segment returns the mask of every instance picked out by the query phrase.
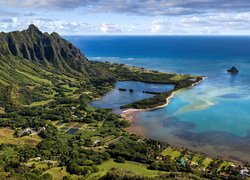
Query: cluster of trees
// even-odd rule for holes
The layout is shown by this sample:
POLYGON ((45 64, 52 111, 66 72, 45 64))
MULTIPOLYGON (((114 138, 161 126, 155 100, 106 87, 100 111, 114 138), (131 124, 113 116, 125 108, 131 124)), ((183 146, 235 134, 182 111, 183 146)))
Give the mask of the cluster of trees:
POLYGON ((114 77, 114 79, 118 81, 131 80, 144 82, 162 84, 173 84, 177 86, 186 83, 184 82, 189 83, 188 79, 193 78, 203 78, 189 75, 181 75, 181 77, 177 79, 173 78, 178 75, 177 74, 171 73, 167 73, 156 71, 148 70, 144 68, 141 68, 132 66, 128 66, 124 64, 119 64, 115 63, 105 62, 92 61, 91 63, 95 66, 100 68, 105 69, 112 73, 114 77))
POLYGON ((106 175, 101 178, 101 180, 133 180, 131 179, 140 180, 152 180, 156 178, 152 178, 141 176, 140 176, 130 171, 123 170, 114 168, 112 168, 106 175))
POLYGON ((121 108, 125 109, 128 108, 145 109, 152 108, 163 105, 166 103, 166 98, 168 98, 171 94, 173 92, 172 90, 170 91, 156 95, 150 98, 141 100, 141 101, 136 102, 122 106, 121 108))
POLYGON ((109 149, 108 151, 111 156, 115 158, 119 156, 127 160, 130 160, 138 162, 150 164, 150 163, 154 162, 155 156, 161 152, 167 145, 163 143, 159 143, 156 141, 148 140, 144 140, 134 135, 129 135, 127 136, 123 136, 118 142, 114 144, 110 144, 109 149))
POLYGON ((84 176, 88 174, 95 173, 93 172, 97 172, 100 170, 96 167, 98 166, 80 166, 77 164, 69 164, 71 165, 67 166, 67 171, 71 173, 71 174, 84 175, 84 176))
POLYGON ((128 180, 132 179, 141 180, 156 180, 154 179, 160 180, 173 179, 178 180, 189 179, 198 180, 202 178, 198 178, 200 177, 193 174, 187 173, 172 172, 170 173, 164 173, 161 175, 160 175, 153 177, 142 176, 130 171, 118 169, 116 168, 112 168, 106 175, 101 178, 101 180, 128 180))
POLYGON ((170 172, 177 172, 177 163, 174 161, 170 159, 162 161, 156 161, 151 164, 150 165, 148 168, 154 170, 158 170, 170 172))

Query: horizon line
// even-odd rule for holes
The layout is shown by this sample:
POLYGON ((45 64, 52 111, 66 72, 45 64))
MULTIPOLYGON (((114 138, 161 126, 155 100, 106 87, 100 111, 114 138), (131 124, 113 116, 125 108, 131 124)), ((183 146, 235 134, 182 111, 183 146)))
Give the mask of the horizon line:
POLYGON ((171 35, 167 34, 156 34, 158 35, 154 34, 61 34, 61 36, 239 36, 243 37, 250 36, 250 34, 210 34, 212 35, 208 34, 203 34, 205 35, 199 34, 175 34, 171 35))

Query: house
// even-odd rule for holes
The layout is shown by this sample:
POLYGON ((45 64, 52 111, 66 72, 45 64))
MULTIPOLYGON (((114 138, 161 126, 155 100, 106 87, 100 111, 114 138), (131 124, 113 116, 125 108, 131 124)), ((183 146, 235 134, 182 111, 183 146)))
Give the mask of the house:
POLYGON ((95 139, 94 143, 93 141, 94 145, 96 145, 101 142, 98 138, 96 141, 95 139))
POLYGON ((157 155, 156 158, 156 160, 161 161, 161 160, 165 160, 166 159, 165 156, 161 155, 157 155))
POLYGON ((24 129, 21 131, 19 136, 23 136, 28 135, 35 133, 35 131, 30 128, 25 128, 27 129, 24 129))
POLYGON ((74 110, 77 108, 73 106, 72 105, 71 109, 74 110))
POLYGON ((40 161, 41 159, 41 157, 37 157, 35 158, 31 158, 30 161, 40 161))
POLYGON ((240 170, 240 175, 245 176, 246 176, 250 177, 249 170, 246 168, 240 170))

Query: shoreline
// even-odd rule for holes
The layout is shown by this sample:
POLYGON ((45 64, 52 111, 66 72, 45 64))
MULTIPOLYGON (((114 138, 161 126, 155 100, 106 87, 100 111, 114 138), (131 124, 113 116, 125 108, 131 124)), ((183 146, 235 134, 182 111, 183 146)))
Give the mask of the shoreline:
MULTIPOLYGON (((172 99, 177 92, 182 90, 191 88, 201 83, 209 77, 202 77, 202 79, 198 82, 193 83, 193 84, 186 88, 180 89, 177 90, 172 92, 166 99, 166 103, 162 105, 151 108, 145 109, 140 109, 130 108, 123 110, 120 114, 122 117, 130 123, 135 123, 137 120, 135 116, 138 113, 144 111, 144 112, 149 111, 151 111, 159 109, 165 107, 169 105, 172 99)), ((172 143, 166 142, 172 147, 178 150, 185 149, 187 148, 190 152, 197 153, 201 155, 203 154, 210 158, 219 158, 223 160, 230 161, 239 164, 244 164, 242 163, 244 162, 233 159, 216 155, 212 155, 214 154, 210 152, 198 151, 194 149, 190 146, 182 144, 176 143, 172 143)), ((149 138, 144 135, 140 133, 138 133, 138 131, 135 127, 132 131, 131 126, 130 126, 125 130, 131 133, 136 134, 144 138, 149 138)), ((140 128, 139 131, 142 132, 145 130, 140 128)))
POLYGON ((209 77, 202 77, 202 79, 198 82, 196 82, 192 84, 188 87, 187 88, 179 89, 175 91, 172 92, 166 99, 166 103, 162 105, 151 108, 143 109, 129 108, 122 111, 120 115, 131 123, 132 123, 136 120, 133 118, 133 114, 137 113, 135 112, 147 111, 151 111, 155 110, 168 106, 171 101, 174 97, 175 93, 182 90, 191 88, 201 83, 206 79, 209 77))

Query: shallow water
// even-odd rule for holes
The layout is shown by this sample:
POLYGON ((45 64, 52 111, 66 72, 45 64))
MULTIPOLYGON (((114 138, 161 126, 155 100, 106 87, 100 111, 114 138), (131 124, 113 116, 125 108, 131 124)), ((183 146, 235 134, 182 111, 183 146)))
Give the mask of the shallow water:
POLYGON ((217 156, 222 156, 230 159, 250 161, 250 118, 249 114, 250 104, 250 37, 246 36, 236 37, 238 36, 214 36, 210 37, 202 36, 193 36, 185 37, 181 36, 139 37, 67 37, 69 39, 83 50, 90 59, 104 61, 108 61, 138 66, 161 71, 204 75, 208 77, 204 82, 193 88, 180 91, 176 94, 169 106, 154 111, 146 112, 140 112, 136 115, 137 121, 133 125, 133 132, 140 128, 140 133, 147 137, 164 140, 179 146, 187 146, 193 150, 205 152, 217 156), (225 72, 233 66, 236 66, 241 72, 237 75, 230 75, 225 72))
POLYGON ((96 107, 103 108, 107 108, 118 109, 122 106, 131 103, 144 99, 146 99, 154 96, 155 95, 144 93, 142 92, 144 91, 157 92, 165 92, 174 89, 174 85, 155 84, 151 83, 147 83, 132 81, 124 81, 122 82, 117 82, 115 86, 115 89, 109 92, 102 98, 91 102, 90 105, 96 107), (120 91, 119 88, 122 88, 128 90, 126 91, 120 91), (134 90, 132 91, 134 92, 129 92, 130 89, 134 90))

